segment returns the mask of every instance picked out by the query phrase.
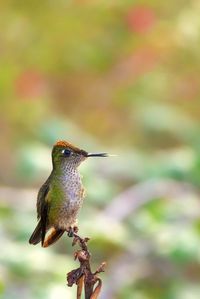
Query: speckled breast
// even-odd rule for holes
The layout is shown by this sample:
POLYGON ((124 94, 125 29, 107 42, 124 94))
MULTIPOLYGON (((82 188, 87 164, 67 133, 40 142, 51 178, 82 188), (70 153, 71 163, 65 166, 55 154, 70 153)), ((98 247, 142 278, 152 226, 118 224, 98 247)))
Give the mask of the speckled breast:
POLYGON ((58 214, 60 214, 58 216, 55 224, 60 228, 66 229, 76 224, 77 220, 77 215, 79 211, 83 201, 84 197, 84 188, 81 181, 81 178, 78 172, 74 173, 70 173, 70 175, 64 175, 66 176, 60 178, 60 182, 63 195, 63 199, 60 202, 58 214))

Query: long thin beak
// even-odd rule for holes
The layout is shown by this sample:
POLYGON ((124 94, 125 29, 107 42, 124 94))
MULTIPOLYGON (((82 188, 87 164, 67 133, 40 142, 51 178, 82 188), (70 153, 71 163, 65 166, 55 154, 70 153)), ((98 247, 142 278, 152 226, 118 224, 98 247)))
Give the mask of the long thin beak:
POLYGON ((109 155, 110 154, 104 153, 87 153, 86 157, 108 157, 109 155))

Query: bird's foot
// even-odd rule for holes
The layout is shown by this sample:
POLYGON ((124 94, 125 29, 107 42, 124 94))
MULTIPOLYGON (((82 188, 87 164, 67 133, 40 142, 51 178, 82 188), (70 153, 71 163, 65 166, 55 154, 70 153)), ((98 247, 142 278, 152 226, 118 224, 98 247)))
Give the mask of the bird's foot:
POLYGON ((68 236, 70 237, 74 237, 78 232, 78 226, 73 226, 72 228, 71 225, 67 231, 68 236))

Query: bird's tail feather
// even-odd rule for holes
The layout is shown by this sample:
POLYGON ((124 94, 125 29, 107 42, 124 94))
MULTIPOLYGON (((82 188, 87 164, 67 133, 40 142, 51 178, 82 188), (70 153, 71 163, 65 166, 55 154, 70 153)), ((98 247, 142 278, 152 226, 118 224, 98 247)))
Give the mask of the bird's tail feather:
POLYGON ((64 232, 64 230, 60 229, 52 228, 50 234, 48 234, 45 238, 44 243, 42 245, 43 247, 47 247, 51 245, 57 241, 62 235, 64 232))
MULTIPOLYGON (((47 247, 54 243, 61 237, 64 232, 65 231, 61 229, 51 228, 50 233, 45 236, 44 242, 42 242, 42 246, 45 247, 47 247)), ((37 225, 29 240, 29 243, 35 245, 42 241, 42 226, 41 220, 40 220, 37 225)))
POLYGON ((29 240, 29 243, 34 245, 38 244, 41 240, 42 236, 42 229, 41 220, 40 220, 37 225, 29 240))

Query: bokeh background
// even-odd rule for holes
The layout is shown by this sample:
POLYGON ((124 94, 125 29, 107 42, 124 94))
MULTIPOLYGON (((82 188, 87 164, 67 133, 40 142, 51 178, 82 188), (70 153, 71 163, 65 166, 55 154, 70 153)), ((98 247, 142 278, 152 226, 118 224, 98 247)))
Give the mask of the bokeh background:
POLYGON ((57 139, 66 139, 89 151, 105 151, 119 155, 108 159, 90 159, 80 167, 87 194, 79 219, 80 235, 91 237, 90 246, 93 268, 106 259, 108 264, 106 273, 102 274, 103 284, 101 299, 200 299, 200 202, 199 198, 200 178, 200 75, 200 1, 187 1, 75 0, 12 1, 2 0, 0 6, 0 126, 1 130, 0 147, 0 216, 1 220, 0 237, 0 299, 23 298, 36 299, 75 298, 75 288, 66 287, 65 274, 78 266, 72 257, 74 251, 69 240, 63 238, 53 247, 46 249, 28 244, 28 239, 36 223, 35 203, 38 189, 49 174, 51 167, 51 148, 57 139))

